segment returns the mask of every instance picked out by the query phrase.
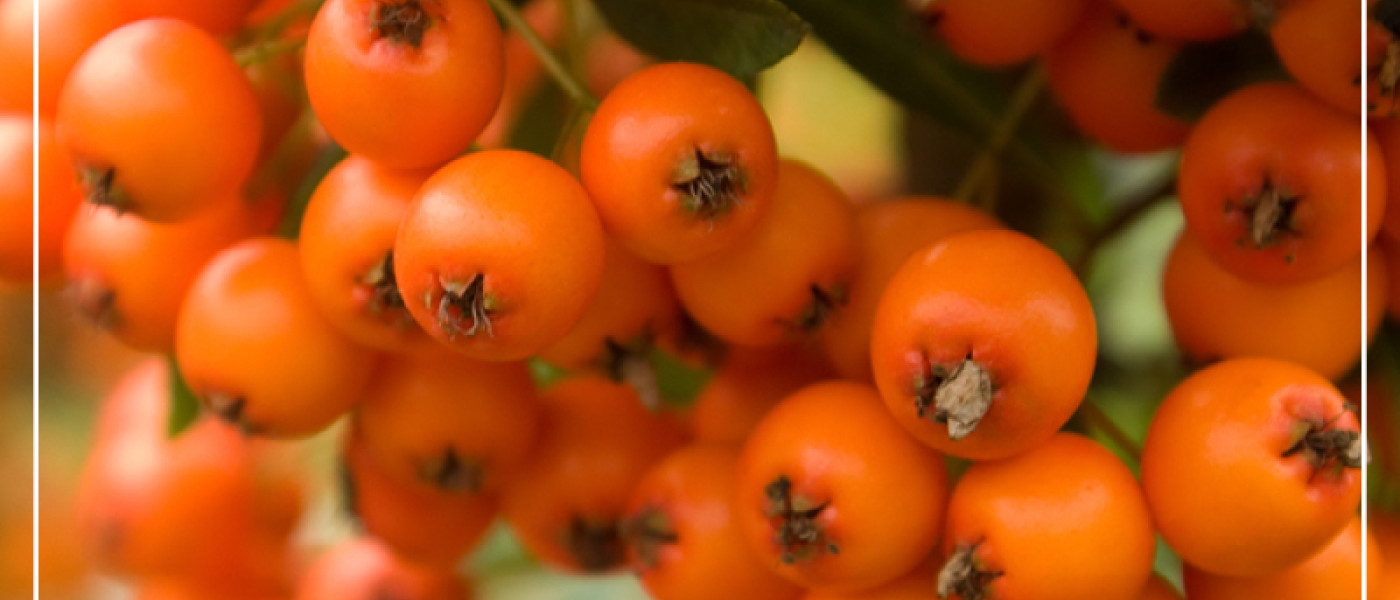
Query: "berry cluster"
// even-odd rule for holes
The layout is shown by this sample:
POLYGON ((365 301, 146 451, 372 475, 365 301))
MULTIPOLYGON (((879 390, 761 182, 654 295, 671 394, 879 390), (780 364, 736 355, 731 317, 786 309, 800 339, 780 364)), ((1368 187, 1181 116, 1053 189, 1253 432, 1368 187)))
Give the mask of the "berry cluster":
MULTIPOLYGON (((62 281, 73 309, 128 346, 161 355, 130 373, 105 402, 77 504, 82 540, 102 567, 136 581, 145 598, 466 599, 470 583, 453 572, 499 517, 539 563, 572 574, 631 572, 659 599, 1166 599, 1183 578, 1187 598, 1360 598, 1362 543, 1377 574, 1400 538, 1394 525, 1363 533, 1358 513, 1365 462, 1358 407, 1333 384, 1351 375, 1389 300, 1400 319, 1400 255, 1400 184, 1400 131, 1393 99, 1400 74, 1400 12, 1373 0, 1368 32, 1358 2, 1338 0, 933 0, 902 7, 901 17, 968 68, 1024 68, 1033 91, 1043 84, 1076 134, 1120 155, 1181 149, 1174 185, 1186 228, 1165 260, 1164 303, 1179 349, 1194 368, 1160 401, 1141 448, 1086 398, 1100 362, 1100 326, 1081 276, 1046 240, 964 199, 985 192, 1016 124, 998 128, 957 198, 913 195, 860 204, 813 165, 781 155, 769 117, 747 84, 713 65, 647 58, 615 38, 568 31, 572 0, 536 0, 520 11, 506 0, 0 0, 0 35, 39 10, 38 106, 6 88, 0 120, 0 173, 29 173, 31 151, 41 167, 30 188, 0 177, 4 205, 39 188, 39 231, 22 234, 18 213, 0 221, 0 279, 62 281), (363 535, 302 564, 291 538, 308 488, 299 443, 342 422, 340 494, 363 535), (1251 36, 1264 38, 1281 73, 1221 89, 1198 119, 1163 108, 1163 84, 1183 57, 1251 36), (513 148, 508 130, 527 118, 524 93, 548 72, 570 104, 550 157, 513 148), (1185 564, 1184 577, 1153 575, 1158 535, 1185 564), (1103 430, 1116 453, 1080 428, 1076 414, 1103 430), (1362 33, 1372 49, 1371 72, 1361 72, 1362 33), (29 268, 31 235, 39 236, 39 273, 29 268), (1361 315, 1362 278, 1369 282, 1369 314, 1361 315), (586 47, 610 56, 592 67, 586 47)), ((0 74, 17 73, 20 51, 0 42, 0 74)), ((1371 597, 1400 593, 1376 575, 1371 597)))

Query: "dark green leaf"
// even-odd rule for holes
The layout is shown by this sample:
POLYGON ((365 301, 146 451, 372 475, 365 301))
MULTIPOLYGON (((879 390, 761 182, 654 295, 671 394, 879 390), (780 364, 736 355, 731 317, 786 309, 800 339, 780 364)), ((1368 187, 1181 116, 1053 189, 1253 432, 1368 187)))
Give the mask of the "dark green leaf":
POLYGON ((170 375, 169 388, 170 405, 168 413, 167 430, 167 437, 174 438, 189 427, 199 415, 200 409, 199 401, 183 379, 175 359, 172 355, 168 360, 168 367, 170 375))
POLYGON ((676 359, 658 348, 653 347, 648 358, 655 373, 660 395, 668 407, 684 407, 690 405, 709 380, 711 373, 707 370, 692 367, 676 359))
POLYGON ((1369 18, 1378 22, 1387 29, 1392 32, 1400 32, 1400 0, 1382 0, 1369 7, 1369 18))
POLYGON ((532 93, 522 107, 512 124, 508 139, 508 147, 530 152, 549 158, 562 131, 570 104, 568 97, 552 80, 547 80, 532 93))
MULTIPOLYGON (((975 142, 978 148, 992 135, 1002 117, 1011 91, 1025 74, 1025 68, 994 71, 976 68, 961 61, 942 45, 933 42, 923 21, 909 10, 901 0, 783 0, 812 26, 814 33, 865 79, 895 100, 945 126, 949 132, 975 142)), ((1005 147, 1006 171, 1020 173, 1046 195, 1063 195, 1062 173, 1056 171, 1051 161, 1055 148, 1042 142, 1037 147, 1026 140, 1033 138, 1035 128, 1023 128, 1005 147)), ((1066 199, 1066 205, 1077 200, 1066 199)))
POLYGON ((1235 90, 1246 85, 1263 81, 1288 80, 1288 74, 1279 61, 1269 37, 1262 32, 1251 30, 1245 33, 1209 43, 1190 45, 1183 48, 1164 72, 1158 86, 1156 101, 1158 108, 1179 118, 1195 121, 1219 100, 1235 90))
POLYGON ((929 43, 919 20, 903 7, 901 0, 785 0, 786 4, 812 26, 813 31, 847 63, 875 86, 900 102, 943 123, 955 131, 976 139, 986 139, 993 129, 1006 98, 1007 84, 994 74, 963 65, 945 48, 929 43))
POLYGON ((570 376, 569 372, 562 368, 539 358, 532 358, 527 363, 532 377, 536 386, 543 388, 552 385, 570 376))
POLYGON ((311 197, 321 181, 332 168, 347 156, 347 152, 337 144, 332 143, 320 152, 309 170, 298 186, 287 206, 277 229, 277 235, 287 239, 296 239, 299 235, 302 218, 311 197))
POLYGON ((713 66, 743 80, 773 65, 796 49, 808 29, 806 24, 777 0, 594 0, 596 7, 616 32, 643 52, 662 60, 697 62, 713 66))

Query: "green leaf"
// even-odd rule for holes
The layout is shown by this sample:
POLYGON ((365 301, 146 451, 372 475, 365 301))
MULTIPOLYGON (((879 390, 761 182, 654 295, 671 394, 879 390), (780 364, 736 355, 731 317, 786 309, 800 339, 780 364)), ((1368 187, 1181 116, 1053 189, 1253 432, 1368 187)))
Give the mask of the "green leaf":
POLYGON ((544 388, 554 384, 569 377, 571 373, 567 370, 537 357, 529 359, 527 363, 533 380, 537 387, 544 388))
MULTIPOLYGON (((812 26, 814 33, 858 74, 899 103, 938 122, 952 133, 978 143, 990 139, 1002 117, 1011 91, 1025 72, 1025 68, 992 71, 967 65, 941 44, 933 43, 924 23, 899 0, 783 0, 812 26)), ((1032 145, 1034 127, 1027 127, 1007 144, 1003 155, 1009 171, 1017 171, 1047 195, 1064 195, 1064 174, 1056 169, 1051 158, 1058 148, 1043 141, 1032 145)), ((1072 211, 1077 198, 1062 198, 1072 211)))
POLYGON ((594 0, 595 5, 612 29, 643 52, 665 61, 686 61, 707 64, 744 80, 773 65, 795 50, 808 30, 806 23, 777 0, 594 0))
POLYGON ((167 438, 174 438, 188 428, 198 417, 200 410, 200 405, 198 400, 181 375, 178 365, 174 357, 170 356, 168 360, 168 367, 170 375, 169 388, 170 405, 168 413, 167 430, 167 438))
POLYGON ((1194 122, 1219 100, 1240 87, 1257 82, 1287 80, 1289 76, 1277 57, 1270 38, 1262 32, 1251 30, 1244 33, 1209 43, 1189 45, 1183 48, 1167 67, 1158 86, 1155 105, 1166 113, 1194 122))
POLYGON ((302 218, 312 195, 322 180, 331 169, 347 156, 348 152, 335 143, 331 143, 320 152, 309 170, 298 186, 289 203, 277 228, 277 235, 286 239, 296 239, 299 235, 302 218))
POLYGON ((689 406, 708 382, 712 374, 706 369, 696 368, 686 364, 660 349, 653 346, 647 357, 656 375, 660 395, 668 407, 679 408, 689 406))

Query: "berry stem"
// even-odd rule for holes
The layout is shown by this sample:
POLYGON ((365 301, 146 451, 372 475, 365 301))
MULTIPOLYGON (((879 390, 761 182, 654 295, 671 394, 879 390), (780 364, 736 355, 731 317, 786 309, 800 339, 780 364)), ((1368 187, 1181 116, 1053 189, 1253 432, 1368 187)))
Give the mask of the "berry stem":
POLYGON ((620 526, 622 535, 626 542, 636 553, 646 568, 655 568, 660 562, 660 551, 666 546, 679 543, 679 536, 666 513, 655 507, 648 507, 633 517, 623 520, 620 526))
POLYGON ((941 568, 938 577, 936 591, 938 598, 948 598, 955 595, 963 600, 982 600, 989 597, 989 589, 993 581, 1004 574, 1000 572, 980 570, 976 557, 974 556, 980 543, 969 546, 959 546, 941 568))
MULTIPOLYGON (((1025 75, 1018 84, 1005 111, 995 125, 987 142, 956 188, 954 197, 963 202, 970 202, 986 178, 993 173, 998 158, 1012 140, 1016 131, 1039 97, 1045 86, 1046 76, 1044 68, 1037 65, 1025 75)), ((982 202, 987 205, 995 202, 993 198, 982 202)), ((984 206, 989 209, 994 207, 984 206)))
POLYGON ((486 0, 508 25, 517 31, 541 62, 550 75, 573 101, 591 110, 597 107, 598 101, 569 71, 565 65, 554 54, 545 42, 508 0, 486 0))
POLYGON ((971 434, 990 409, 995 393, 991 374, 980 365, 969 356, 954 366, 939 364, 928 364, 916 387, 915 402, 920 417, 927 417, 938 423, 946 425, 950 439, 957 441, 971 434))
POLYGON ((804 498, 796 497, 791 480, 786 475, 781 475, 765 487, 765 494, 769 503, 767 514, 771 525, 775 526, 774 541, 782 550, 781 559, 784 564, 791 564, 809 559, 820 553, 839 554, 839 547, 827 537, 817 517, 830 506, 828 501, 816 505, 804 498))
POLYGON ((1141 462, 1141 449, 1136 442, 1099 407, 1087 398, 1079 407, 1079 413, 1090 426, 1098 429, 1110 438, 1116 446, 1133 458, 1135 462, 1141 462))

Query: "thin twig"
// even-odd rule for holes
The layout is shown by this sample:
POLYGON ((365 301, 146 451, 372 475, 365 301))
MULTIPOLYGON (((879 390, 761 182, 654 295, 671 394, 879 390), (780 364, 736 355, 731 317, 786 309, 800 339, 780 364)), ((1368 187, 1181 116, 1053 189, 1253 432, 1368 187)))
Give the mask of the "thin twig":
POLYGON ((1141 447, 1100 408, 1087 398, 1080 406, 1079 412, 1090 425, 1106 434, 1120 449, 1128 454, 1138 463, 1141 459, 1141 447))
POLYGON ((1024 76, 1014 92, 1006 109, 996 124, 987 142, 960 182, 954 194, 955 198, 965 202, 969 201, 985 178, 993 171, 1000 154, 1004 151, 1027 114, 1038 98, 1045 85, 1046 76, 1043 67, 1038 65, 1024 76))
POLYGON ((597 108, 598 100, 570 73, 568 69, 550 49, 548 45, 508 0, 487 0, 494 10, 517 32, 536 55, 549 74, 572 100, 590 110, 597 108))

